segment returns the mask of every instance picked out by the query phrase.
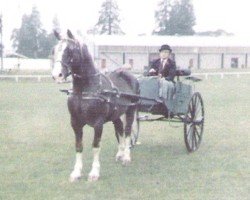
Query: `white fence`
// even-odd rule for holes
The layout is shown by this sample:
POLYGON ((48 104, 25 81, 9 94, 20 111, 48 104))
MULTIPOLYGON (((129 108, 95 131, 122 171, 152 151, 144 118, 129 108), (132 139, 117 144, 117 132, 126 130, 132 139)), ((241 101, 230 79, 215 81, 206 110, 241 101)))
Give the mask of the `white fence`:
POLYGON ((206 80, 207 79, 208 79, 209 76, 220 76, 221 79, 225 78, 223 77, 229 75, 237 76, 237 78, 241 78, 239 77, 246 75, 250 75, 250 72, 212 72, 210 73, 194 73, 191 75, 198 76, 204 76, 206 80))
POLYGON ((6 70, 33 70, 31 71, 38 70, 50 70, 51 68, 50 60, 48 59, 31 59, 13 58, 4 58, 3 61, 3 68, 6 70))
POLYGON ((40 81, 44 78, 52 78, 52 76, 50 75, 0 75, 0 80, 5 79, 13 79, 17 82, 19 82, 20 79, 35 79, 39 82, 42 82, 40 81))
MULTIPOLYGON (((207 79, 210 77, 215 76, 220 76, 221 80, 222 79, 226 76, 230 75, 235 76, 238 78, 242 77, 240 76, 250 75, 250 72, 212 72, 210 73, 194 73, 191 75, 196 76, 204 76, 206 80, 207 79)), ((17 82, 18 82, 22 79, 35 79, 39 82, 43 81, 41 80, 47 78, 52 78, 51 75, 0 75, 0 80, 5 79, 13 79, 17 82)))

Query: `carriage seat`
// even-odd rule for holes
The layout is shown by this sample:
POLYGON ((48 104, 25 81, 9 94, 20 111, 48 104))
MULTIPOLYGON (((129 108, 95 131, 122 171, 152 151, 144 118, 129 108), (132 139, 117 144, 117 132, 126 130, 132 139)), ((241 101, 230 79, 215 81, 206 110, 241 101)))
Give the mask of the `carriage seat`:
POLYGON ((175 75, 178 76, 187 76, 191 75, 191 70, 189 69, 176 69, 176 71, 175 75))

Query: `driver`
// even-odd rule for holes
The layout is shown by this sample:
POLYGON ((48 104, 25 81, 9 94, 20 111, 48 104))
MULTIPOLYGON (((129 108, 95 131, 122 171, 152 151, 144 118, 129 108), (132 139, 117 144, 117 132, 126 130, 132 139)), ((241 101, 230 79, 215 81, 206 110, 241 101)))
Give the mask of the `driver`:
POLYGON ((172 50, 169 45, 165 44, 161 46, 161 47, 159 50, 159 54, 160 58, 153 60, 149 70, 149 75, 152 76, 158 75, 161 77, 166 77, 164 78, 168 81, 174 81, 174 79, 176 71, 176 65, 174 60, 170 59, 170 55, 172 51, 172 50))

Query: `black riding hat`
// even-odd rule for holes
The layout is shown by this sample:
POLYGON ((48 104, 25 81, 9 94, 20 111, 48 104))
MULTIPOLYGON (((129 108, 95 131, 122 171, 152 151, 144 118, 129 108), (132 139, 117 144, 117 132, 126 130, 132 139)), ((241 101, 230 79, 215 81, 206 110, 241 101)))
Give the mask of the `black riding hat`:
POLYGON ((164 50, 170 50, 168 51, 172 52, 172 50, 169 45, 165 44, 164 46, 163 44, 159 50, 159 52, 163 51, 164 50))

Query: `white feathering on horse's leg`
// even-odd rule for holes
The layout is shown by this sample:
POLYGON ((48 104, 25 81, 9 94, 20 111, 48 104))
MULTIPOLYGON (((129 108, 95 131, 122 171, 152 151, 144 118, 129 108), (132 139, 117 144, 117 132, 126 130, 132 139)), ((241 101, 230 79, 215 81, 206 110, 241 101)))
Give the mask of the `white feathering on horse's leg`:
POLYGON ((124 136, 120 136, 120 135, 119 133, 119 138, 118 151, 116 155, 116 161, 122 161, 124 156, 125 144, 125 140, 124 136))
POLYGON ((123 163, 121 164, 125 165, 128 165, 131 161, 130 149, 131 143, 131 137, 129 136, 125 138, 125 147, 124 152, 123 163))
MULTIPOLYGON (((125 144, 125 138, 124 133, 122 133, 122 137, 119 133, 119 138, 118 151, 116 155, 116 161, 123 161, 124 156, 125 144)), ((123 127, 125 123, 126 125, 126 115, 124 114, 120 117, 122 121, 122 122, 123 127)))
POLYGON ((76 159, 74 169, 70 175, 70 182, 74 182, 80 179, 81 177, 82 165, 83 167, 82 158, 82 153, 78 152, 76 154, 76 159))
POLYGON ((101 148, 100 147, 98 148, 93 148, 94 159, 93 160, 91 172, 90 172, 88 177, 88 181, 97 181, 99 179, 100 175, 100 167, 99 156, 101 148))

